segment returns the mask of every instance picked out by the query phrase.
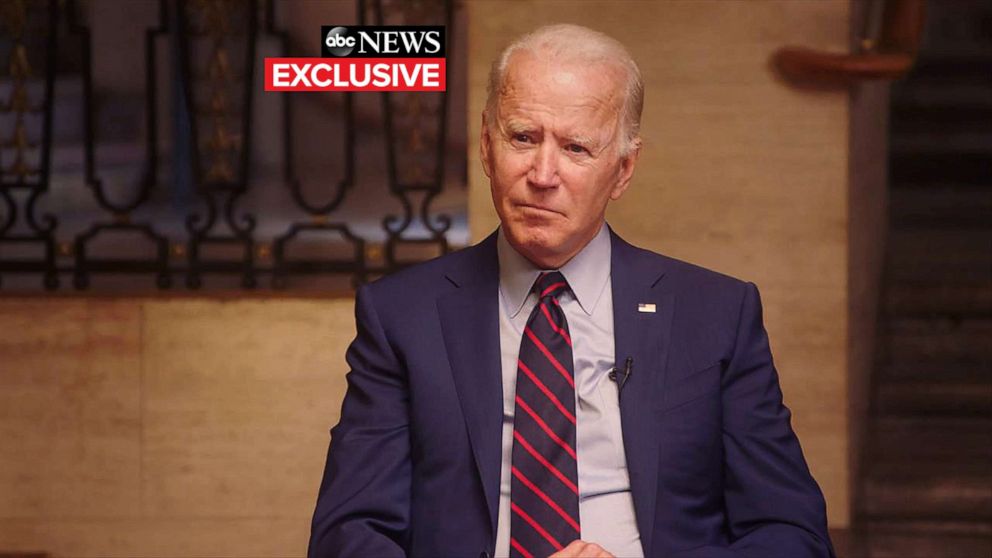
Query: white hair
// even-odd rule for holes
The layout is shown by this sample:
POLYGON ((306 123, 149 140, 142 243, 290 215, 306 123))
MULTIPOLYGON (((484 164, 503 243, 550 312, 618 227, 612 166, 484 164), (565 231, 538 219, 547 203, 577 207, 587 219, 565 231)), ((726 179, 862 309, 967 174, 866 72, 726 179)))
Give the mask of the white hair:
POLYGON ((601 63, 610 64, 625 73, 624 94, 620 117, 620 156, 626 156, 638 144, 641 114, 643 106, 644 88, 640 69, 627 50, 620 42, 598 31, 572 24, 555 24, 541 27, 515 40, 503 50, 492 66, 489 76, 485 114, 488 126, 495 121, 497 105, 504 88, 507 70, 511 56, 518 51, 546 54, 560 62, 576 62, 586 65, 601 63))

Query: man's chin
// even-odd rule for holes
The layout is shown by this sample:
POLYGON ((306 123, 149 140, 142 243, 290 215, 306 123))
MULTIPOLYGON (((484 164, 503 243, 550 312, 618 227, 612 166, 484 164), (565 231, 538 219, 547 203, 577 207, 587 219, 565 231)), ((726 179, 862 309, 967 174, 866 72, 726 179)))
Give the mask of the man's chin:
POLYGON ((549 269, 556 268, 560 265, 562 243, 559 235, 551 234, 547 231, 540 230, 536 231, 528 230, 516 237, 508 234, 508 239, 513 247, 522 255, 534 264, 540 267, 549 269))
POLYGON ((535 251, 544 253, 552 249, 556 244, 556 239, 558 235, 544 227, 519 227, 511 232, 509 239, 521 248, 525 248, 530 251, 535 251))

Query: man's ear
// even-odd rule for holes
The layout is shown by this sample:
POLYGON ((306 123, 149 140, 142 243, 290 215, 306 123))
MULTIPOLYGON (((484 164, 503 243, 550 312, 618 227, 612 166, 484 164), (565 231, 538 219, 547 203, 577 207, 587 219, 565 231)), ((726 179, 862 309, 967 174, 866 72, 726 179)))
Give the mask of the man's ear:
POLYGON ((488 121, 486 111, 483 111, 482 116, 482 123, 480 137, 480 157, 483 169, 487 177, 492 178, 490 166, 491 145, 488 121))
POLYGON ((642 143, 639 137, 632 141, 630 149, 627 155, 620 159, 617 181, 610 194, 610 199, 615 201, 621 197, 628 187, 632 178, 636 164, 638 160, 642 143))

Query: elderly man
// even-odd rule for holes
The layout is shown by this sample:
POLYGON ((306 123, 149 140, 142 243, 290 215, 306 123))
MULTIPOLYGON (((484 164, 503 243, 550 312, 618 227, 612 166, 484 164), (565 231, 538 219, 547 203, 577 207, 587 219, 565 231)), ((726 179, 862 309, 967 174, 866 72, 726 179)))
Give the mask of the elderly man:
POLYGON ((522 556, 633 556, 795 558, 832 556, 822 495, 811 477, 782 400, 754 285, 633 247, 619 238, 604 222, 605 207, 628 188, 640 151, 639 124, 643 94, 640 71, 622 45, 605 35, 578 26, 558 25, 539 29, 509 45, 494 65, 483 120, 481 156, 501 225, 481 244, 409 269, 360 288, 356 298, 357 336, 348 351, 348 390, 330 448, 312 526, 310 556, 522 556))

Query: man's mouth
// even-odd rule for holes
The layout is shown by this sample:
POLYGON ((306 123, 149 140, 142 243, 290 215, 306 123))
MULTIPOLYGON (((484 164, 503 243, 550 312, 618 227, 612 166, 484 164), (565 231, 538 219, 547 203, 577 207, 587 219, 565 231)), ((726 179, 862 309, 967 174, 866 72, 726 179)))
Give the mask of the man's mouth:
POLYGON ((549 207, 533 204, 526 203, 517 204, 519 207, 545 212, 557 214, 562 216, 562 213, 549 207))

